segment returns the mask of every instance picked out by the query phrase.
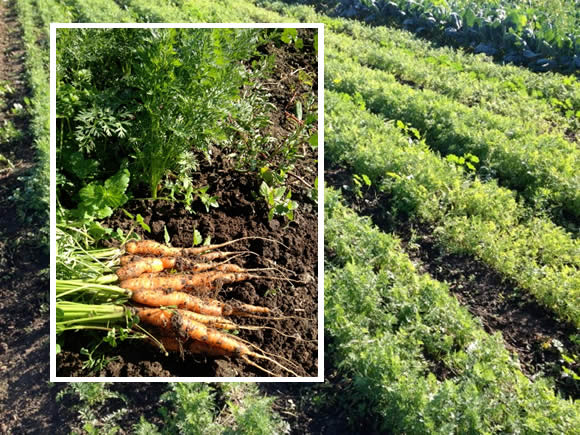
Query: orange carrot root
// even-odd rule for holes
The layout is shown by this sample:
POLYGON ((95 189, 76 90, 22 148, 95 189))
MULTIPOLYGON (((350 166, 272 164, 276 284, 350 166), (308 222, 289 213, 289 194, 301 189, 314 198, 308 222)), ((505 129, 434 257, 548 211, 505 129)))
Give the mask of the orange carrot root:
POLYGON ((237 325, 232 321, 219 316, 207 315, 185 310, 180 310, 179 312, 182 317, 201 323, 209 327, 226 330, 233 330, 241 328, 245 328, 237 325))
POLYGON ((244 240, 264 240, 280 244, 286 246, 281 243, 272 239, 256 236, 248 236, 237 239, 228 241, 223 243, 203 246, 188 248, 175 248, 166 246, 158 242, 150 240, 134 241, 127 242, 125 246, 126 252, 130 254, 136 254, 162 256, 191 256, 200 255, 244 240))
POLYGON ((132 300, 137 303, 153 307, 170 306, 212 316, 247 316, 259 314, 270 314, 271 310, 265 307, 256 306, 242 303, 237 301, 226 303, 208 298, 202 298, 183 292, 175 292, 167 293, 161 290, 147 290, 141 289, 132 292, 132 300))
MULTIPOLYGON (((204 343, 190 340, 181 340, 173 336, 166 336, 168 335, 159 337, 160 342, 167 351, 174 352, 179 352, 183 356, 185 350, 193 354, 201 354, 211 356, 223 356, 221 352, 204 343)), ((150 341, 155 346, 159 345, 153 341, 150 341)))
POLYGON ((238 301, 232 301, 224 306, 223 311, 223 315, 232 316, 246 316, 258 314, 269 314, 273 312, 267 307, 256 306, 242 303, 238 301))
POLYGON ((241 357, 247 363, 264 371, 272 376, 276 375, 252 361, 248 357, 267 360, 295 376, 299 376, 296 373, 269 357, 253 351, 247 346, 232 336, 202 324, 183 315, 182 310, 167 310, 150 308, 144 309, 137 308, 136 312, 140 320, 144 323, 165 329, 171 328, 178 332, 179 336, 184 339, 188 338, 209 347, 211 351, 223 356, 241 357))
POLYGON ((173 306, 202 314, 217 316, 223 315, 224 308, 225 304, 216 300, 199 298, 199 297, 182 292, 176 292, 166 293, 161 290, 149 290, 141 289, 132 292, 132 301, 152 307, 169 306, 173 306))
POLYGON ((121 268, 122 267, 126 266, 132 262, 141 258, 142 257, 126 254, 122 256, 121 256, 119 260, 120 264, 121 268))
POLYGON ((125 244, 125 249, 128 254, 155 255, 156 256, 176 256, 181 254, 181 248, 177 248, 169 247, 155 241, 151 240, 142 240, 140 241, 130 241, 125 244))
POLYGON ((220 289, 223 284, 228 284, 243 281, 254 278, 262 278, 261 276, 248 273, 230 273, 218 271, 209 271, 195 274, 176 274, 168 276, 153 276, 149 274, 143 274, 136 278, 131 278, 120 282, 119 286, 126 289, 135 291, 141 289, 169 289, 178 291, 183 290, 187 290, 206 293, 212 290, 220 289))
POLYGON ((116 273, 120 281, 126 280, 132 278, 138 277, 145 273, 154 273, 163 271, 165 269, 169 269, 175 266, 176 259, 173 257, 163 257, 159 258, 153 257, 142 257, 137 259, 117 270, 116 273))

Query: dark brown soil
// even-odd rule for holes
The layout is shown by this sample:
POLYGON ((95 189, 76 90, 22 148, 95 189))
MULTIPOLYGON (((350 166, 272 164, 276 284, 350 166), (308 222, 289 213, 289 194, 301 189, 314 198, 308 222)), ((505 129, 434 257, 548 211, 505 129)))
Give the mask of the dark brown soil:
MULTIPOLYGON (((161 396, 168 388, 168 384, 163 382, 148 383, 144 382, 133 382, 131 383, 116 383, 110 384, 106 388, 119 396, 118 398, 111 398, 101 405, 94 405, 91 409, 98 420, 102 423, 115 412, 119 412, 122 407, 125 411, 120 419, 114 421, 120 430, 116 434, 123 435, 135 433, 132 429, 142 417, 159 428, 163 428, 163 418, 159 411, 162 406, 161 396)), ((78 396, 71 394, 64 394, 59 400, 58 412, 55 416, 54 422, 50 433, 66 435, 73 433, 82 433, 84 423, 76 408, 79 404, 78 396)))
MULTIPOLYGON (((432 227, 410 220, 394 220, 389 214, 389 197, 370 188, 362 198, 352 195, 352 175, 347 170, 335 168, 326 172, 326 182, 338 188, 351 186, 345 195, 351 206, 360 213, 372 217, 374 223, 385 231, 393 232, 401 238, 407 253, 424 273, 428 273, 434 278, 448 284, 450 290, 472 314, 480 319, 486 331, 490 333, 501 332, 507 349, 517 354, 524 374, 532 379, 540 375, 554 378, 556 391, 565 397, 576 399, 580 396, 580 384, 562 371, 562 364, 578 372, 578 364, 569 365, 563 361, 559 347, 568 355, 578 354, 578 347, 569 338, 576 333, 575 328, 558 320, 555 315, 540 305, 526 292, 517 288, 516 284, 508 280, 480 261, 470 256, 448 252, 437 241, 432 227)), ((451 375, 446 368, 434 362, 432 369, 439 379, 445 379, 451 375)))
POLYGON ((273 409, 281 415, 290 425, 292 435, 311 434, 345 435, 350 434, 362 434, 373 435, 380 433, 373 429, 373 424, 359 418, 357 412, 351 412, 357 405, 357 399, 352 390, 352 380, 343 378, 337 368, 329 350, 332 346, 329 342, 330 337, 326 337, 325 345, 324 374, 324 383, 260 383, 260 388, 266 395, 276 398, 273 409), (347 405, 352 404, 352 408, 347 405))

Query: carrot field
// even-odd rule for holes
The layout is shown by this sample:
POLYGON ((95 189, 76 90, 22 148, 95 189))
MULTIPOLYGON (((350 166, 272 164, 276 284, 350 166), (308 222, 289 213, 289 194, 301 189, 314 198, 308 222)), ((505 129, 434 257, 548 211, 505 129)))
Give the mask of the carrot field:
POLYGON ((295 1, 11 0, 1 5, 0 126, 1 239, 0 248, 3 335, 0 345, 0 368, 7 381, 0 392, 0 432, 99 433, 415 433, 575 433, 580 425, 580 246, 577 239, 580 226, 580 85, 578 81, 578 17, 571 2, 295 1), (316 31, 301 28, 203 33, 188 29, 105 32, 59 28, 57 35, 57 300, 50 301, 48 271, 49 26, 50 22, 185 23, 324 23, 324 78, 317 75, 316 31), (324 382, 191 383, 179 382, 49 383, 49 305, 57 309, 57 376, 104 377, 309 377, 323 369, 324 382), (317 256, 324 256, 324 302, 317 299, 317 256), (317 328, 324 328, 324 361, 317 361, 317 328), (324 128, 324 155, 318 155, 317 129, 324 128), (318 201, 324 208, 324 228, 317 228, 318 201), (318 125, 317 108, 324 98, 324 124, 318 125), (324 308, 324 325, 316 322, 319 305, 324 308), (315 171, 320 158, 324 163, 324 179, 315 171), (316 95, 318 80, 324 81, 324 95, 316 95), (318 253, 317 242, 324 233, 324 251, 318 253), (324 186, 324 199, 317 197, 317 185, 324 186))

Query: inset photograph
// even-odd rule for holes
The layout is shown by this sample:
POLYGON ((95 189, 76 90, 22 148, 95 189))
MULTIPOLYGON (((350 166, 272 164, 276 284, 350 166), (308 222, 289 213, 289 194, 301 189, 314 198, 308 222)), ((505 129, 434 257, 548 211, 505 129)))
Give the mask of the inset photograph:
POLYGON ((319 76, 322 66, 321 25, 249 25, 245 27, 169 27, 104 25, 52 25, 52 172, 51 381, 91 378, 118 380, 137 377, 149 380, 289 379, 322 380, 322 353, 319 346, 322 326, 321 238, 322 163, 319 159, 319 136, 322 130, 319 76))

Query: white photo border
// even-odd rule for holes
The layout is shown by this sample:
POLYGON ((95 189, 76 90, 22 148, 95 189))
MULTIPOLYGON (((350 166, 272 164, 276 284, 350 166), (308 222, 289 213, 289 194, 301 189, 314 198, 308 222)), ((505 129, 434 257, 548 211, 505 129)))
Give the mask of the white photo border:
POLYGON ((50 23, 50 30, 50 382, 324 382, 324 261, 323 257, 324 247, 324 86, 324 24, 320 23, 50 23), (60 28, 256 28, 318 28, 318 169, 318 366, 318 372, 316 377, 57 377, 56 372, 56 31, 60 28))

